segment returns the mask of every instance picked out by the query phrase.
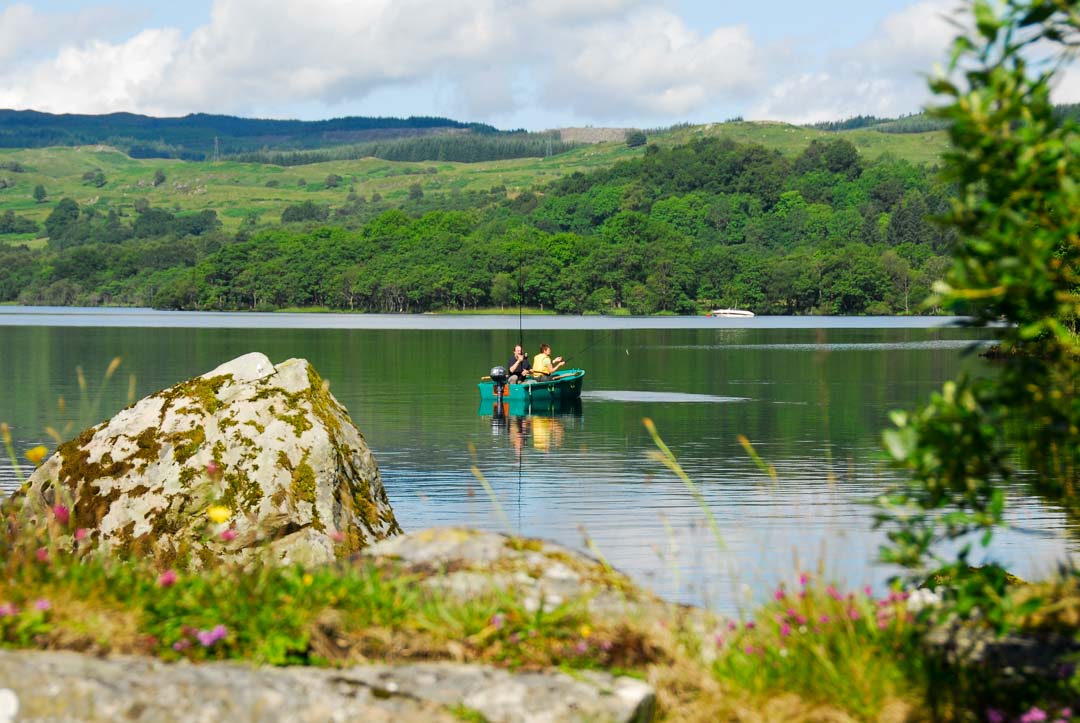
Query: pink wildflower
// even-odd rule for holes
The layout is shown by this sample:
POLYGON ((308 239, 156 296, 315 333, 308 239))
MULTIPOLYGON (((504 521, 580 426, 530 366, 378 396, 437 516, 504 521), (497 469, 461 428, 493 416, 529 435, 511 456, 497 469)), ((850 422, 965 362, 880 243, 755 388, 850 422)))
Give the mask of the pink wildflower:
POLYGON ((827 595, 835 600, 840 600, 843 598, 838 591, 833 585, 829 585, 826 590, 827 595))
POLYGON ((34 606, 37 610, 42 612, 47 611, 52 608, 50 601, 42 598, 35 601, 34 606))
POLYGON ((795 617, 796 623, 801 626, 806 624, 809 621, 806 617, 800 614, 795 617))
POLYGON ((227 628, 223 625, 219 624, 210 630, 199 630, 195 636, 203 647, 210 647, 219 640, 224 639, 227 635, 227 628))
POLYGON ((330 539, 335 543, 340 543, 345 540, 345 536, 343 532, 339 530, 334 530, 329 533, 330 539))
POLYGON ((866 585, 863 590, 864 594, 868 597, 872 597, 872 588, 870 585, 866 585))
POLYGON ((520 641, 520 634, 515 632, 510 635, 508 640, 512 644, 518 644, 520 641))
POLYGON ((795 618, 798 614, 796 610, 793 608, 788 608, 786 612, 786 615, 791 618, 795 618))
POLYGON ((68 506, 61 504, 56 504, 53 508, 53 513, 56 520, 62 525, 66 526, 70 521, 70 512, 68 506))
POLYGON ((1066 707, 1062 709, 1059 713, 1059 717, 1067 720, 1072 717, 1072 713, 1071 708, 1066 707))
POLYGON ((205 468, 207 473, 210 477, 215 478, 221 474, 221 467, 215 461, 211 460, 211 461, 207 463, 205 468))
POLYGON ((819 620, 822 624, 826 624, 830 622, 830 617, 826 614, 824 614, 820 616, 819 620))
POLYGON ((1020 723, 1040 723, 1047 720, 1047 713, 1038 707, 1033 706, 1029 711, 1021 716, 1020 723))
POLYGON ((789 624, 785 622, 781 625, 780 630, 780 634, 783 638, 789 636, 791 632, 791 628, 789 624))
POLYGON ((173 643, 172 647, 175 651, 180 652, 190 647, 191 644, 189 640, 183 639, 173 643))
POLYGON ((165 588, 170 587, 176 583, 178 579, 178 575, 173 569, 169 569, 159 575, 158 580, 158 585, 165 588))
POLYGON ((233 541, 237 536, 236 530, 232 528, 229 528, 222 531, 219 536, 222 541, 229 542, 233 541))
POLYGON ((497 630, 502 629, 505 619, 504 615, 500 613, 495 613, 491 618, 488 623, 497 630))
POLYGON ((575 647, 576 651, 580 654, 585 654, 588 650, 588 643, 584 640, 580 640, 575 647))
POLYGON ((805 573, 801 573, 799 577, 799 584, 804 587, 808 584, 809 580, 809 575, 805 573))
POLYGON ((783 586, 777 588, 774 594, 774 599, 778 601, 784 600, 786 596, 783 586))
POLYGON ((745 628, 748 630, 752 630, 756 628, 756 624, 752 619, 745 624, 745 628))
POLYGON ((753 645, 749 645, 745 646, 744 651, 747 655, 753 655, 756 651, 756 650, 753 645))
POLYGON ((986 711, 986 718, 989 723, 1004 723, 1006 719, 1005 714, 1000 710, 993 708, 988 708, 986 711))
POLYGON ((36 557, 37 561, 44 563, 49 563, 49 552, 46 548, 42 547, 37 549, 36 553, 36 557))
POLYGON ((877 626, 879 630, 886 630, 889 625, 888 620, 884 619, 878 619, 877 626))
POLYGON ((733 621, 729 621, 727 626, 729 631, 735 631, 737 628, 737 624, 733 621))
POLYGON ((722 635, 718 634, 715 637, 714 642, 716 647, 719 648, 723 647, 724 643, 724 639, 722 635))
POLYGON ((89 533, 88 528, 77 528, 74 534, 75 541, 80 541, 86 538, 89 533))
POLYGON ((858 620, 860 617, 858 610, 853 607, 849 607, 847 613, 848 611, 848 617, 852 620, 858 620))
POLYGON ((0 618, 15 615, 18 613, 18 609, 16 607, 13 603, 5 603, 0 606, 0 618))

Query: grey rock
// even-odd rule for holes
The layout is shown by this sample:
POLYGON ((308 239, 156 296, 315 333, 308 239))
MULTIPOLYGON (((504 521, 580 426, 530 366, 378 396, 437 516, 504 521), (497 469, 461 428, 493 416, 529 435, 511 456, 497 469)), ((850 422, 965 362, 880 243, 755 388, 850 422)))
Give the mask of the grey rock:
POLYGON ((589 671, 573 677, 560 672, 516 673, 489 667, 447 663, 365 666, 339 670, 308 668, 254 668, 230 663, 172 664, 141 658, 100 659, 67 652, 0 652, 0 687, 12 691, 18 702, 20 721, 162 721, 184 723, 220 721, 446 721, 459 720, 452 712, 468 709, 495 723, 532 723, 649 721, 654 713, 654 695, 650 686, 638 680, 589 671))
POLYGON ((245 560, 257 556, 273 562, 319 564, 400 531, 369 447, 339 402, 305 359, 291 359, 276 366, 263 354, 251 352, 205 374, 145 398, 65 444, 31 476, 23 496, 40 517, 58 502, 71 508, 74 527, 86 528, 90 535, 82 543, 130 553, 153 554, 167 560, 187 552, 195 563, 206 558, 245 560), (205 513, 211 504, 226 506, 233 516, 227 523, 212 523, 205 513), (218 538, 224 527, 232 527, 237 537, 227 543, 218 538))

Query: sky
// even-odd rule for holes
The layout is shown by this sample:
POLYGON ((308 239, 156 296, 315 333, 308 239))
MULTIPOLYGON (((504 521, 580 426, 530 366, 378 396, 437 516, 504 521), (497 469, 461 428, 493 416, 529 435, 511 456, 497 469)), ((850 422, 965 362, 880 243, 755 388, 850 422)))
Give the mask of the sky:
MULTIPOLYGON (((736 117, 804 123, 863 115, 894 116, 919 111, 929 100, 925 76, 944 61, 955 29, 949 22, 958 0, 840 0, 752 2, 709 0, 199 0, 156 2, 127 0, 0 1, 0 107, 62 113, 133 112, 156 116, 178 116, 196 112, 312 120, 352 115, 385 116, 430 115, 532 130, 572 126, 661 127, 681 122, 708 123, 736 117)), ((1059 88, 1060 101, 1080 99, 1080 81, 1059 88)))

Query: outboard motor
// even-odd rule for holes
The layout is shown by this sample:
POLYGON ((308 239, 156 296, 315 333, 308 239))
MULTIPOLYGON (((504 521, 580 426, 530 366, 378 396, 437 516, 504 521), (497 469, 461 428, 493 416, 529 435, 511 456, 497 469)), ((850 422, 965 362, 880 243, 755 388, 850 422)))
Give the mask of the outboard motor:
POLYGON ((496 398, 503 396, 505 392, 505 388, 508 382, 509 377, 504 366, 494 366, 491 370, 489 375, 493 384, 496 398))

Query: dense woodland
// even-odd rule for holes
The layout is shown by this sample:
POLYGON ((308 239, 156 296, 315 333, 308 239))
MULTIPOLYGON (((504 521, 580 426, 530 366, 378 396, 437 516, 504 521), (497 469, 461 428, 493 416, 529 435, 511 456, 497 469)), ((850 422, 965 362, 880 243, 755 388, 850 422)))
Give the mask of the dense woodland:
POLYGON ((0 109, 0 148, 30 148, 98 144, 112 145, 135 158, 178 158, 188 160, 208 160, 217 152, 221 154, 328 147, 433 133, 462 132, 481 134, 498 134, 497 129, 486 124, 468 123, 437 117, 350 117, 316 121, 249 119, 223 115, 195 114, 174 118, 161 118, 125 113, 95 115, 67 114, 59 115, 28 110, 22 111, 0 109))
POLYGON ((406 203, 391 208, 379 198, 354 193, 337 209, 309 203, 284 209, 281 223, 268 228, 246 223, 237 234, 223 233, 213 211, 184 216, 144 205, 131 214, 82 208, 71 198, 57 202, 45 224, 50 248, 0 247, 0 301, 43 304, 125 304, 187 309, 264 309, 314 307, 387 312, 529 306, 569 313, 694 313, 713 306, 738 306, 763 314, 912 313, 946 267, 954 238, 930 220, 948 209, 950 194, 931 169, 886 157, 867 163, 847 140, 814 141, 797 157, 727 140, 705 139, 673 148, 648 147, 644 156, 588 175, 576 173, 535 191, 512 195, 497 186, 487 193, 426 195, 418 182, 406 203))

